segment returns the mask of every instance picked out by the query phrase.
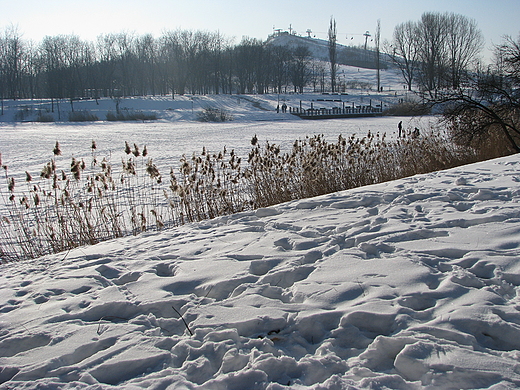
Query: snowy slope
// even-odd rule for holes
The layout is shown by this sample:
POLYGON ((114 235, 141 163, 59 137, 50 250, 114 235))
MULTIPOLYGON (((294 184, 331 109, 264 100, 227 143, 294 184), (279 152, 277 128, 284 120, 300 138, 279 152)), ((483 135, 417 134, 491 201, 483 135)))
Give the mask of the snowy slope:
POLYGON ((520 385, 520 303, 517 295, 520 287, 520 166, 517 155, 496 160, 286 204, 181 227, 157 233, 124 238, 32 261, 1 266, 0 284, 0 389, 83 389, 404 389, 515 388, 520 385))

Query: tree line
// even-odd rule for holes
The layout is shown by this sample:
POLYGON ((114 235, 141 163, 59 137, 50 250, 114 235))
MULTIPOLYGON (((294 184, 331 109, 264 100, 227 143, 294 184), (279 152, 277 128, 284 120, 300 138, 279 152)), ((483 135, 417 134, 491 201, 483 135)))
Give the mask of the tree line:
POLYGON ((403 22, 395 27, 392 40, 385 45, 385 49, 399 69, 410 92, 416 85, 421 90, 434 95, 439 89, 458 88, 467 72, 477 68, 484 43, 483 36, 477 25, 476 21, 459 14, 427 12, 422 15, 420 20, 403 22))
MULTIPOLYGON (((313 61, 308 47, 300 46, 292 49, 245 37, 237 45, 217 32, 176 30, 165 32, 158 38, 149 34, 137 35, 125 32, 99 35, 95 42, 85 41, 74 35, 46 36, 40 43, 24 40, 16 27, 8 27, 0 36, 0 98, 61 98, 146 95, 232 93, 302 92, 306 86, 320 92, 338 89, 336 77, 338 60, 336 21, 331 17, 328 36, 330 66, 327 70, 322 63, 313 61)), ((384 44, 382 50, 401 72, 404 82, 409 90, 418 89, 433 96, 440 90, 448 88, 456 89, 479 62, 484 39, 475 21, 460 14, 425 12, 419 21, 408 21, 395 26, 392 39, 384 44)), ((380 53, 380 26, 378 21, 374 59, 378 64, 380 53)))
POLYGON ((516 40, 509 36, 504 36, 501 43, 494 45, 492 62, 484 66, 480 56, 485 41, 475 21, 460 14, 425 12, 418 21, 408 21, 395 26, 392 40, 385 43, 385 49, 401 72, 404 81, 410 91, 414 90, 424 103, 442 113, 448 129, 456 142, 472 146, 479 152, 487 150, 490 155, 496 156, 505 153, 520 153, 520 35, 516 40))
POLYGON ((420 20, 401 23, 395 27, 392 41, 386 43, 386 49, 399 69, 409 89, 416 88, 416 93, 427 106, 434 107, 442 114, 448 129, 456 142, 472 146, 479 151, 487 150, 492 156, 520 152, 520 34, 516 40, 509 36, 504 36, 501 43, 494 45, 492 62, 484 66, 480 60, 484 39, 475 21, 464 16, 451 13, 434 13, 428 12, 423 14, 420 20))
POLYGON ((0 97, 12 99, 25 98, 71 98, 87 96, 116 96, 184 94, 256 93, 279 92, 290 90, 301 91, 307 84, 320 85, 317 77, 323 78, 316 67, 310 65, 311 54, 304 46, 293 49, 272 45, 257 39, 245 38, 238 44, 233 44, 218 32, 191 31, 181 30, 164 32, 158 39, 149 34, 136 35, 125 32, 99 35, 95 42, 85 41, 74 35, 46 36, 40 43, 24 40, 16 28, 8 27, 0 37, 0 97))
POLYGON ((486 67, 481 67, 461 78, 459 86, 444 89, 440 91, 432 98, 426 97, 425 101, 431 104, 440 106, 449 129, 455 136, 457 142, 474 146, 478 150, 484 146, 488 148, 498 148, 504 145, 508 153, 520 153, 520 34, 516 40, 509 36, 503 37, 502 42, 494 47, 494 62, 486 67))

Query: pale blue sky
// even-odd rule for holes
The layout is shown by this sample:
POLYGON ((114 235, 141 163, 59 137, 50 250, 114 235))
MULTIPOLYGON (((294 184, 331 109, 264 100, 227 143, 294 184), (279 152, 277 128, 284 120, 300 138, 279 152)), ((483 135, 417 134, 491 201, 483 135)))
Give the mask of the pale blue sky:
POLYGON ((304 34, 310 28, 317 37, 325 38, 331 16, 336 19, 339 43, 349 42, 362 43, 364 31, 375 32, 377 19, 381 20, 382 39, 390 39, 396 24, 410 20, 418 20, 424 11, 453 12, 462 14, 476 20, 486 39, 486 47, 499 42, 502 35, 506 34, 517 37, 520 31, 520 0, 418 0, 390 1, 374 0, 370 1, 354 0, 286 0, 282 1, 264 0, 74 0, 0 0, 0 29, 15 24, 24 38, 39 41, 46 35, 73 34, 92 41, 101 33, 127 31, 139 34, 150 33, 158 37, 164 30, 189 29, 196 30, 219 31, 225 36, 239 41, 244 36, 266 39, 275 27, 286 30, 291 26, 300 34, 304 34))

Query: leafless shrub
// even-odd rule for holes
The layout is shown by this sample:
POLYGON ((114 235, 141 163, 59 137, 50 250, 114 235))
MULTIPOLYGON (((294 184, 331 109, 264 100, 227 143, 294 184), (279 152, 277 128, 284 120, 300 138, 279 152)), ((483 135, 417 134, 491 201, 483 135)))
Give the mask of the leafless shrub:
POLYGON ((81 110, 83 111, 78 111, 70 112, 69 115, 69 121, 74 122, 75 122, 96 121, 100 119, 95 115, 90 112, 85 110, 81 110))
POLYGON ((16 112, 16 113, 14 117, 15 121, 23 121, 25 120, 32 115, 33 115, 33 111, 30 107, 26 106, 21 108, 16 112))
POLYGON ((154 113, 145 113, 141 111, 120 110, 119 112, 115 113, 111 111, 107 112, 106 117, 107 121, 138 121, 153 120, 157 120, 157 115, 154 113))
POLYGON ((346 88, 351 89, 371 90, 373 89, 373 84, 369 82, 358 80, 347 80, 345 84, 346 88))
POLYGON ((53 115, 47 112, 43 111, 39 111, 37 116, 36 118, 36 122, 54 122, 54 118, 53 115))
POLYGON ((411 101, 404 101, 393 105, 389 107, 384 110, 384 115, 403 116, 415 116, 426 115, 430 114, 430 108, 426 105, 417 102, 411 101))
MULTIPOLYGON (((520 138, 515 132, 507 133, 498 121, 478 109, 466 109, 453 115, 445 114, 445 123, 450 136, 456 144, 472 148, 477 154, 479 160, 483 160, 500 157, 512 154, 517 152, 513 145, 520 143, 520 138)), ((520 116, 518 110, 511 109, 507 112, 501 113, 502 117, 506 118, 512 122, 518 122, 520 116)))
POLYGON ((210 107, 207 107, 202 111, 198 113, 198 120, 202 122, 224 122, 234 120, 231 114, 224 110, 210 107))

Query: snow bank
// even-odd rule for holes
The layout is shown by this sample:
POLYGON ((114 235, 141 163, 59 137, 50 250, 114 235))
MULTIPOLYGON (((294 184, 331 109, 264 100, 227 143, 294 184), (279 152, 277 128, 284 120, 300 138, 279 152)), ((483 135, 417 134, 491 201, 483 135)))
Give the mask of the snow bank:
POLYGON ((0 283, 0 388, 149 389, 404 389, 515 388, 520 385, 520 304, 517 294, 520 283, 520 168, 517 155, 497 160, 285 204, 185 226, 163 232, 119 239, 32 261, 1 266, 0 283))

